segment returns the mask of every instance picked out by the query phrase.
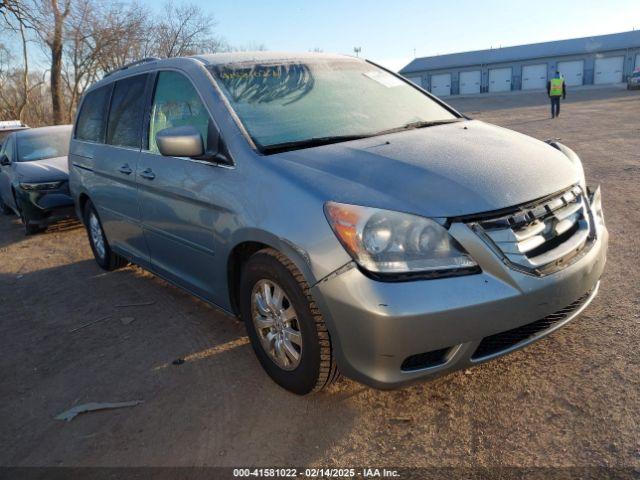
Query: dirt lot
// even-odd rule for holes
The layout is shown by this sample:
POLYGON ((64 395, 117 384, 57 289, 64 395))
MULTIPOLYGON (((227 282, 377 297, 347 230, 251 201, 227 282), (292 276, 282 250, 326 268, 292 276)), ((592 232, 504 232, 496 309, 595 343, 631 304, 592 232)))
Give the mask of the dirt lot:
POLYGON ((6 216, 0 222, 0 465, 100 465, 104 466, 179 465, 466 466, 640 466, 640 302, 638 294, 640 283, 640 94, 617 89, 572 91, 558 120, 549 120, 547 100, 543 94, 457 99, 454 105, 472 116, 544 139, 559 136, 582 156, 590 183, 602 183, 606 218, 611 235, 609 259, 599 296, 581 317, 532 347, 479 367, 398 391, 380 392, 345 379, 323 394, 303 399, 283 391, 264 374, 250 348, 241 324, 134 266, 106 274, 93 261, 84 231, 78 227, 60 228, 32 237, 24 237, 18 221, 6 216), (144 400, 138 407, 80 415, 70 423, 54 420, 55 415, 79 403, 144 400), (179 357, 187 360, 182 366, 170 363, 179 357))

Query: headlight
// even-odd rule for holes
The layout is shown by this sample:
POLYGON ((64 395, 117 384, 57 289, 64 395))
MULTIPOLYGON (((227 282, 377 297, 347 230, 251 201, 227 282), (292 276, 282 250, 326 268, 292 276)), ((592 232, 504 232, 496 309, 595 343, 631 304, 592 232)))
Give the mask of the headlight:
POLYGON ((602 206, 601 190, 599 185, 592 194, 591 199, 591 208, 594 218, 600 228, 605 226, 605 224, 602 206))
POLYGON ((462 273, 475 273, 478 265, 449 234, 446 229, 434 220, 414 215, 379 209, 331 202, 326 202, 325 207, 325 214, 335 234, 346 250, 361 267, 370 272, 377 274, 437 273, 441 272, 462 273))
POLYGON ((56 182, 52 182, 34 183, 20 183, 20 187, 24 190, 32 191, 49 190, 54 190, 59 188, 65 182, 61 181, 56 182))
POLYGON ((579 185, 582 187, 583 191, 586 191, 586 184, 585 175, 582 163, 578 155, 571 149, 565 145, 560 143, 556 141, 550 145, 554 146, 564 154, 574 165, 578 174, 579 178, 579 185))

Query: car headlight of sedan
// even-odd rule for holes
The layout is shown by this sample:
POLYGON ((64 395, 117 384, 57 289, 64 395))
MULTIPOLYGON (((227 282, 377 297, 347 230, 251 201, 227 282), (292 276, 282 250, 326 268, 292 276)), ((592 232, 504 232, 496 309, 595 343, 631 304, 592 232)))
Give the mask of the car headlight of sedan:
POLYGON ((575 168, 579 178, 579 185, 582 187, 583 191, 586 191, 586 183, 584 169, 581 160, 577 154, 571 149, 565 145, 557 141, 553 141, 549 144, 554 147, 561 151, 573 164, 575 168))
POLYGON ((447 230, 435 220, 414 215, 374 208, 331 202, 326 202, 325 207, 325 214, 329 223, 340 242, 357 263, 368 272, 382 276, 416 274, 438 275, 475 273, 479 270, 477 264, 454 238, 450 236, 447 230))
POLYGON ((24 190, 33 191, 54 190, 60 188, 64 182, 62 181, 58 181, 56 182, 49 182, 27 183, 20 183, 20 187, 24 190))

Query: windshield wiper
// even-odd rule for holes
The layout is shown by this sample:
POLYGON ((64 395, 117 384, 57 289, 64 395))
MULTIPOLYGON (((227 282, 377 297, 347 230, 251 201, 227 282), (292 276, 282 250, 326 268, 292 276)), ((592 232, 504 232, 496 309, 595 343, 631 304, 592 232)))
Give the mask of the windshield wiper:
POLYGON ((345 135, 318 137, 314 137, 307 139, 268 145, 259 147, 260 151, 265 154, 271 154, 326 145, 377 136, 402 131, 428 127, 457 122, 464 120, 464 118, 451 119, 431 121, 418 121, 408 123, 402 126, 374 133, 364 134, 345 135))
POLYGON ((456 118, 452 119, 429 121, 420 121, 410 122, 402 126, 382 131, 375 134, 377 135, 381 135, 403 131, 424 128, 446 124, 459 122, 465 120, 464 118, 456 118))
POLYGON ((369 134, 362 134, 358 135, 341 135, 337 136, 315 137, 309 139, 273 144, 259 147, 261 152, 267 154, 271 154, 300 149, 309 148, 360 139, 367 138, 373 135, 369 134))

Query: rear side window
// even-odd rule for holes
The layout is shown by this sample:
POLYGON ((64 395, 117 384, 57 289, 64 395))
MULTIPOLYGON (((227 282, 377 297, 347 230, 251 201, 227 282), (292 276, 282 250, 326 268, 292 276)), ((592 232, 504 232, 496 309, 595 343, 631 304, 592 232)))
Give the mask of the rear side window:
POLYGON ((128 78, 116 82, 112 97, 107 130, 107 139, 106 143, 117 146, 132 147, 139 148, 143 114, 145 103, 145 88, 147 80, 147 75, 140 75, 128 78))
POLYGON ((106 122, 106 109, 112 86, 108 85, 88 93, 83 103, 77 122, 75 137, 80 140, 95 142, 102 142, 104 139, 104 133, 106 122))
POLYGON ((149 151, 158 152, 155 138, 157 133, 166 128, 182 126, 194 126, 200 131, 205 146, 208 145, 208 132, 210 121, 209 115, 193 85, 184 75, 171 71, 161 71, 158 76, 154 97, 151 115, 149 133, 149 151))

